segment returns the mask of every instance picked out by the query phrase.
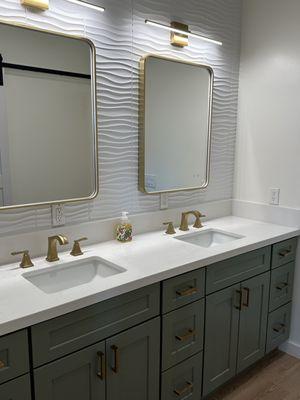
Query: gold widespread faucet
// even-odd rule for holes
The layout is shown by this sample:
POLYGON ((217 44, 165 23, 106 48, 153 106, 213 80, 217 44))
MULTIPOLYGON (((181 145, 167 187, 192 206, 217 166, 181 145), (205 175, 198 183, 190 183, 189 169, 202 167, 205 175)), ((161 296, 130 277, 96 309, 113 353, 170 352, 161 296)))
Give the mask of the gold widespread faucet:
POLYGON ((202 228, 203 226, 201 222, 201 217, 206 217, 201 212, 196 210, 192 210, 192 211, 183 212, 182 214, 180 228, 178 228, 182 231, 187 231, 189 230, 188 223, 188 217, 190 214, 194 215, 196 219, 194 224, 193 227, 198 228, 202 228))
POLYGON ((57 251, 57 241, 60 245, 64 245, 68 244, 68 240, 66 236, 59 234, 61 235, 57 235, 49 237, 48 238, 48 251, 46 259, 49 262, 58 261, 59 259, 57 251))

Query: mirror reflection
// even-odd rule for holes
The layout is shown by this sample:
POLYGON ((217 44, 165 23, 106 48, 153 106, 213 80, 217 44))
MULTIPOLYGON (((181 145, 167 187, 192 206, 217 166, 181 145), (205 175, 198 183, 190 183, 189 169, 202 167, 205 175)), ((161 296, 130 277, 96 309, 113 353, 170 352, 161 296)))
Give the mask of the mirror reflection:
POLYGON ((210 135, 213 73, 211 67, 155 56, 148 56, 141 61, 142 83, 142 112, 141 119, 142 125, 141 140, 140 189, 147 193, 157 193, 202 188, 207 187, 209 174, 210 135))
POLYGON ((94 82, 93 49, 88 41, 14 26, 0 24, 0 158, 0 207, 11 207, 68 200, 74 200, 94 197, 97 191, 95 118, 94 107, 94 82))

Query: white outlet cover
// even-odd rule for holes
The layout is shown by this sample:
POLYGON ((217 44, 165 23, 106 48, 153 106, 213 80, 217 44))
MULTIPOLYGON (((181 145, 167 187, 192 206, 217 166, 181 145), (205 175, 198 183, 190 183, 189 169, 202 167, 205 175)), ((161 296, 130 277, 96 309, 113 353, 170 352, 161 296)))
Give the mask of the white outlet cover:
POLYGON ((270 205, 279 205, 280 203, 280 189, 278 188, 270 188, 270 199, 269 201, 270 205))
POLYGON ((56 204, 51 206, 52 220, 52 226, 55 227, 66 225, 65 224, 64 205, 62 204, 56 204))

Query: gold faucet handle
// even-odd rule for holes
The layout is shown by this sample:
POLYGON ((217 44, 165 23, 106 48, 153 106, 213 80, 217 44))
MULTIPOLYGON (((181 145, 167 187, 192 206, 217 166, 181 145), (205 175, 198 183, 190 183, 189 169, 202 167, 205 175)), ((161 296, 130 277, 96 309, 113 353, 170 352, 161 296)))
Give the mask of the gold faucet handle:
POLYGON ((20 265, 21 268, 26 268, 34 266, 34 265, 31 260, 29 253, 29 250, 22 250, 20 251, 16 251, 11 253, 11 255, 15 256, 16 255, 23 255, 22 258, 20 265))
POLYGON ((200 218, 204 218, 207 216, 201 213, 202 212, 197 211, 196 214, 196 219, 194 224, 193 227, 198 228, 202 228, 203 226, 200 218))
POLYGON ((171 234, 170 235, 177 233, 176 232, 174 228, 173 222, 171 221, 169 222, 165 222, 162 224, 167 226, 167 229, 165 233, 167 234, 171 234))
POLYGON ((76 256, 82 255, 83 253, 80 246, 80 242, 87 240, 89 239, 87 237, 84 237, 74 240, 74 242, 72 250, 70 253, 71 255, 76 256))

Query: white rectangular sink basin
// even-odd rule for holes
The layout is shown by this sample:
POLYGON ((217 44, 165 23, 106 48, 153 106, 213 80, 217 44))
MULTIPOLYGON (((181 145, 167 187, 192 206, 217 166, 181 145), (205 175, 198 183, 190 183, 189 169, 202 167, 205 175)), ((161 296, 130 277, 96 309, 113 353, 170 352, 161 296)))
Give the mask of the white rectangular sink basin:
POLYGON ((192 244, 203 247, 207 248, 214 247, 219 245, 237 240, 243 238, 243 236, 231 233, 216 229, 210 229, 203 231, 195 232, 176 237, 176 239, 192 244))
POLYGON ((125 269, 95 256, 83 259, 51 266, 50 267, 40 270, 23 273, 23 277, 40 289, 46 293, 53 293, 87 284, 97 279, 104 279, 113 275, 119 274, 126 271, 125 269))

